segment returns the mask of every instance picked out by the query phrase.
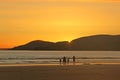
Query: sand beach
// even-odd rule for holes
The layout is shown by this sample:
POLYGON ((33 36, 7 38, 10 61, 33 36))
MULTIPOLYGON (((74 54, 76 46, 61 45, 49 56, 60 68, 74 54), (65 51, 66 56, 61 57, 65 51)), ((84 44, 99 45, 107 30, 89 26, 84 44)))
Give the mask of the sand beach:
POLYGON ((17 65, 12 65, 10 66, 6 65, 0 66, 0 80, 120 80, 120 65, 118 64, 110 64, 94 65, 36 65, 38 64, 34 65, 35 64, 31 65, 26 64, 24 65, 19 64, 17 65))

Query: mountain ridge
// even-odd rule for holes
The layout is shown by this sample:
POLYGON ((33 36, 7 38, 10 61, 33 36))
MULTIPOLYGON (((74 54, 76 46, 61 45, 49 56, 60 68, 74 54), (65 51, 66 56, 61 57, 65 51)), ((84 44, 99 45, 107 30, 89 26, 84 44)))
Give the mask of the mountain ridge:
POLYGON ((120 51, 120 35, 93 35, 91 36, 82 37, 72 40, 71 42, 65 41, 54 42, 39 40, 35 40, 23 45, 17 46, 13 48, 10 49, 13 50, 96 50, 94 51, 98 50, 102 51, 100 50, 111 51, 120 51))

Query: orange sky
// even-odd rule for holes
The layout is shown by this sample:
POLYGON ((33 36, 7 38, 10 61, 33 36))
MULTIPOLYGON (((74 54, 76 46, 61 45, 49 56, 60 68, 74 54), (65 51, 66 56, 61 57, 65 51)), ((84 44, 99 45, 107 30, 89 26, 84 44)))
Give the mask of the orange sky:
POLYGON ((41 40, 54 41, 52 42, 61 41, 70 41, 73 39, 84 36, 99 34, 119 34, 120 32, 120 19, 120 0, 15 0, 1 0, 0 3, 0 38, 1 36, 0 43, 0 48, 11 47, 31 41, 40 39, 41 40))

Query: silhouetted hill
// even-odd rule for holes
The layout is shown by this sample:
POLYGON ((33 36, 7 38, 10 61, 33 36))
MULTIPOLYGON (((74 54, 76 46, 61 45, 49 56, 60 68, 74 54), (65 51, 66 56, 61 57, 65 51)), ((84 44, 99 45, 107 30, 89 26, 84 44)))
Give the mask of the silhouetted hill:
POLYGON ((19 50, 46 50, 49 49, 47 48, 52 49, 52 47, 54 44, 54 43, 40 40, 34 40, 36 41, 32 41, 24 45, 19 46, 12 49, 19 50))
POLYGON ((10 48, 0 48, 0 50, 8 50, 10 48))
POLYGON ((96 36, 91 36, 79 38, 72 41, 71 40, 72 49, 75 50, 116 50, 114 51, 119 50, 120 50, 120 35, 113 36, 111 35, 94 35, 96 36))
POLYGON ((28 43, 24 45, 18 46, 11 49, 14 50, 105 50, 116 51, 120 51, 120 35, 114 35, 116 36, 110 35, 96 35, 92 36, 84 37, 72 40, 70 43, 66 41, 53 43, 53 42, 44 41, 38 40, 33 41, 28 43))
POLYGON ((69 50, 70 48, 69 42, 67 41, 64 41, 60 42, 56 42, 55 44, 56 50, 69 50))
POLYGON ((68 49, 68 42, 67 41, 54 43, 52 42, 45 41, 39 40, 34 40, 36 41, 32 41, 24 45, 18 46, 11 49, 16 50, 64 50, 68 49))

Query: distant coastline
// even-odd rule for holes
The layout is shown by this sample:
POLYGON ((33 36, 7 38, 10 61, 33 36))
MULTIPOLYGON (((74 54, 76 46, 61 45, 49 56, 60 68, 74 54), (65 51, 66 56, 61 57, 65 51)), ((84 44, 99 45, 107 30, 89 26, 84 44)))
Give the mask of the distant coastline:
POLYGON ((57 43, 47 41, 37 40, 32 41, 26 44, 20 45, 13 48, 8 49, 11 50, 40 50, 55 51, 81 51, 79 50, 84 51, 120 51, 120 35, 91 35, 93 36, 82 37, 72 40, 71 42, 65 41, 55 42, 57 43))

